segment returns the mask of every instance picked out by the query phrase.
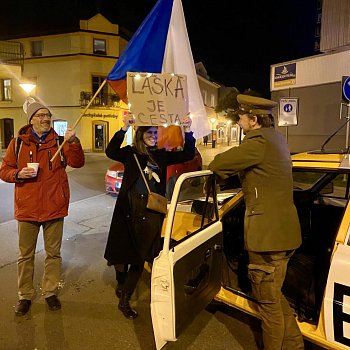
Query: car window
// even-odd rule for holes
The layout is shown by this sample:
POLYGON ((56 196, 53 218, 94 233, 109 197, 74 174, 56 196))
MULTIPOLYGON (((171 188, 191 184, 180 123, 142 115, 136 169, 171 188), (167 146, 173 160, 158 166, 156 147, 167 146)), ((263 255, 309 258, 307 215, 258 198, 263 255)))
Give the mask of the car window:
POLYGON ((293 178, 294 188, 297 189, 305 190, 310 189, 324 174, 325 173, 306 171, 293 171, 293 178))
POLYGON ((213 177, 209 175, 189 177, 182 183, 176 203, 175 215, 172 226, 171 236, 172 240, 171 247, 196 234, 200 234, 202 228, 206 227, 214 222, 218 221, 217 202, 213 177), (205 189, 211 185, 214 186, 211 191, 205 189), (215 194, 213 197, 213 190, 215 194))
POLYGON ((349 182, 348 184, 349 174, 345 173, 325 172, 297 171, 293 172, 294 190, 299 191, 297 190, 313 193, 315 199, 324 204, 329 204, 341 206, 345 206, 349 197, 349 182))

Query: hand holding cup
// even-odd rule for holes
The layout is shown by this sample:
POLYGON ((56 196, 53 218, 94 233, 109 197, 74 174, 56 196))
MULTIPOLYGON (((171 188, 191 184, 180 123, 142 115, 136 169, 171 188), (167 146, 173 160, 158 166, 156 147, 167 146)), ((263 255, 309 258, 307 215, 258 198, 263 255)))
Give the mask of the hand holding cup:
POLYGON ((39 163, 27 163, 27 167, 34 170, 33 172, 32 170, 32 175, 33 173, 32 177, 36 177, 37 175, 38 170, 39 166, 39 163))
POLYGON ((27 167, 22 168, 17 174, 17 178, 20 179, 25 179, 32 178, 37 176, 38 169, 39 167, 39 163, 27 163, 27 167))

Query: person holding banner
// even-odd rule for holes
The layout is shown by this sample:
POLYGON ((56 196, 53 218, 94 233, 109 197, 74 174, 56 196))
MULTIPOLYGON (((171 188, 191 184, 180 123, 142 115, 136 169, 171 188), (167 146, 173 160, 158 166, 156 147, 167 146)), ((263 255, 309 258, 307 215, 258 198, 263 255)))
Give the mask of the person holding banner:
POLYGON ((127 319, 133 319, 137 317, 137 311, 131 307, 129 301, 142 274, 145 261, 151 263, 158 254, 161 248, 161 229, 165 215, 146 208, 148 192, 134 155, 136 156, 143 171, 151 191, 164 196, 166 191, 166 174, 168 165, 184 162, 193 159, 195 154, 195 140, 190 130, 191 118, 187 115, 183 120, 183 125, 185 137, 183 151, 171 152, 157 148, 158 127, 154 126, 140 126, 136 129, 132 145, 121 147, 125 134, 130 126, 134 124, 133 116, 129 114, 124 116, 122 128, 116 132, 106 148, 106 154, 109 158, 124 163, 124 173, 122 185, 116 203, 110 226, 109 234, 105 250, 104 256, 109 266, 114 265, 117 279, 116 296, 120 298, 118 307, 127 319))

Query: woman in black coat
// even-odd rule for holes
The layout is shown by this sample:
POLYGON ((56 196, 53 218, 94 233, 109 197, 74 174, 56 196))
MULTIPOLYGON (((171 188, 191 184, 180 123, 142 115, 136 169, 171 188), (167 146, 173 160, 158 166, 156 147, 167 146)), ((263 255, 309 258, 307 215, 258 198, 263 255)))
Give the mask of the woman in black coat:
POLYGON ((185 144, 182 151, 174 152, 168 152, 164 149, 157 149, 157 127, 141 126, 136 130, 132 146, 121 147, 126 132, 133 122, 132 115, 124 118, 124 125, 113 137, 107 146, 106 154, 109 158, 124 163, 124 172, 122 184, 115 206, 104 256, 109 265, 114 265, 118 283, 116 290, 116 294, 120 299, 118 307, 123 313, 126 318, 134 319, 138 313, 130 306, 129 301, 141 276, 145 261, 152 262, 161 249, 161 231, 164 215, 146 208, 148 192, 133 154, 135 153, 144 172, 151 191, 156 192, 164 196, 166 189, 166 174, 168 165, 184 162, 193 159, 195 150, 195 140, 190 129, 191 121, 190 117, 184 117, 185 144))

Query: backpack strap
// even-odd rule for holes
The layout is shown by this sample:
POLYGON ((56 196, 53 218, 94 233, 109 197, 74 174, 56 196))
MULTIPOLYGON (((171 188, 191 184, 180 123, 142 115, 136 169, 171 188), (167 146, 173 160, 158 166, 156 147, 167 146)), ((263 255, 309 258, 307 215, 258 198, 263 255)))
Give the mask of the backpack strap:
MULTIPOLYGON (((20 137, 16 137, 15 144, 15 149, 16 165, 18 168, 18 156, 20 151, 22 147, 22 140, 20 137)), ((63 151, 63 147, 60 152, 61 163, 64 167, 65 166, 67 165, 65 157, 63 151)), ((58 136, 57 142, 58 148, 64 141, 64 136, 58 136)))
POLYGON ((15 151, 16 163, 17 168, 18 166, 18 155, 22 146, 22 139, 20 137, 16 137, 15 144, 15 151))

